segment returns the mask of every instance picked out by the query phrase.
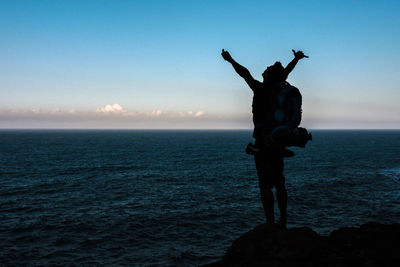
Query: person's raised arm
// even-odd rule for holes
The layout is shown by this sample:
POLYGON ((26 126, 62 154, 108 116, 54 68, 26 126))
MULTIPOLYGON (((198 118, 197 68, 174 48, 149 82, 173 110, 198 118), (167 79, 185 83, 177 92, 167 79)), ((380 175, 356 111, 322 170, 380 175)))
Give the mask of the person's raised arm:
POLYGON ((231 56, 227 50, 222 49, 222 53, 221 54, 224 59, 225 60, 232 64, 233 67, 238 74, 243 78, 244 78, 248 85, 253 89, 255 88, 253 88, 257 82, 251 75, 247 68, 244 67, 235 61, 231 56))
POLYGON ((285 67, 285 80, 290 73, 295 67, 299 60, 304 58, 308 58, 308 56, 304 55, 305 54, 301 51, 300 50, 296 52, 294 49, 292 51, 294 55, 294 59, 285 67))

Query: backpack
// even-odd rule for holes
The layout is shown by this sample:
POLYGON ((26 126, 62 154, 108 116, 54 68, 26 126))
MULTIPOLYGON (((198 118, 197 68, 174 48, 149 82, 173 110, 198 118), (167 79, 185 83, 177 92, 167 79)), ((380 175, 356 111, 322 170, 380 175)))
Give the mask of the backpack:
POLYGON ((302 111, 301 107, 302 103, 302 97, 298 89, 287 82, 284 82, 279 85, 280 86, 279 91, 276 96, 276 99, 274 109, 274 119, 277 125, 285 125, 294 128, 299 126, 301 121, 301 117, 302 111))

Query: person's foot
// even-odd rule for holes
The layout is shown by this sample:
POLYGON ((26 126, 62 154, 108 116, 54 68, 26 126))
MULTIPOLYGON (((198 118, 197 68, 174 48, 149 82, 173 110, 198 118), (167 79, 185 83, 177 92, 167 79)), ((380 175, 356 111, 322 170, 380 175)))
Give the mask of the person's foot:
POLYGON ((266 225, 269 227, 273 227, 277 225, 275 223, 270 221, 266 221, 266 225))
POLYGON ((259 151, 259 148, 254 145, 250 142, 247 146, 245 151, 247 154, 254 155, 259 151))
POLYGON ((275 225, 275 218, 273 210, 272 209, 272 213, 271 211, 266 213, 266 225, 272 226, 275 225))
POLYGON ((287 228, 286 223, 287 225, 286 220, 285 218, 280 218, 278 224, 278 225, 281 229, 285 229, 286 230, 287 228))
POLYGON ((294 152, 284 147, 283 147, 280 152, 281 152, 282 156, 285 157, 292 157, 296 154, 294 152))

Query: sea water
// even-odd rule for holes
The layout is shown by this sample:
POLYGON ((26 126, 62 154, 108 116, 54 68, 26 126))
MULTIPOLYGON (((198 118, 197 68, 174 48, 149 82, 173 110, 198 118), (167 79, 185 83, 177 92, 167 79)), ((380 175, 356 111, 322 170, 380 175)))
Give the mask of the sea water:
MULTIPOLYGON (((244 151, 252 132, 245 130, 217 131, 73 130, 1 130, 0 138, 0 265, 119 265, 142 266, 196 266, 220 259, 233 240, 265 221, 259 194, 258 182, 252 156, 246 155, 244 151)), ((328 234, 331 230, 344 226, 355 226, 370 221, 385 223, 400 222, 400 131, 330 131, 314 130, 312 140, 305 149, 295 148, 296 157, 285 159, 285 173, 288 192, 288 227, 310 227, 321 234, 328 234)))

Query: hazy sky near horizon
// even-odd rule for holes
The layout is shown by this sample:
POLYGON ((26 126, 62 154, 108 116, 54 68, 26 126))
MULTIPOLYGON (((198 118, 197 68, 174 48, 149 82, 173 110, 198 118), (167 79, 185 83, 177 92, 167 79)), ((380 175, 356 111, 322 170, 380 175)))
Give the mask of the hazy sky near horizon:
POLYGON ((287 80, 300 89, 303 95, 303 126, 311 128, 400 128, 400 52, 400 1, 144 1, 94 1, 0 1, 0 128, 251 128, 251 105, 252 93, 246 84, 220 56, 221 48, 227 49, 238 62, 248 68, 255 78, 261 80, 264 69, 278 60, 285 65, 293 58, 292 49, 301 49, 311 58, 302 60, 287 80))

